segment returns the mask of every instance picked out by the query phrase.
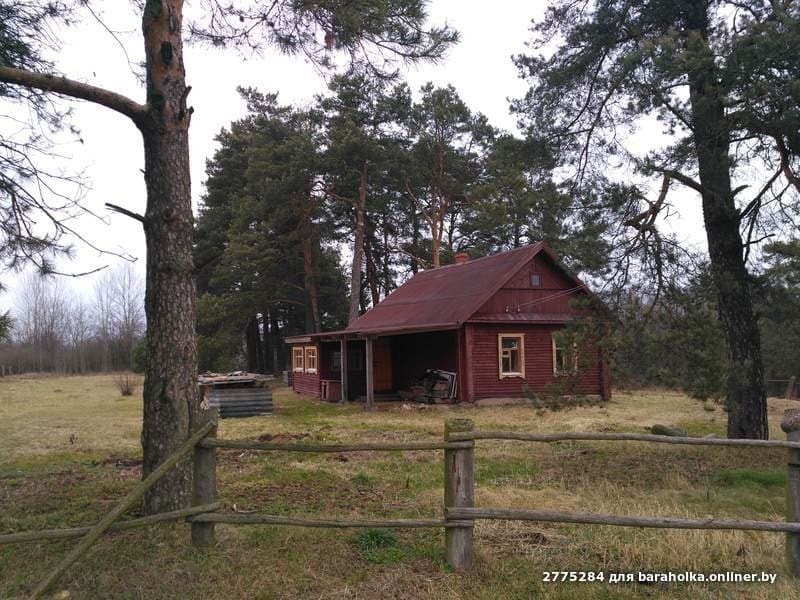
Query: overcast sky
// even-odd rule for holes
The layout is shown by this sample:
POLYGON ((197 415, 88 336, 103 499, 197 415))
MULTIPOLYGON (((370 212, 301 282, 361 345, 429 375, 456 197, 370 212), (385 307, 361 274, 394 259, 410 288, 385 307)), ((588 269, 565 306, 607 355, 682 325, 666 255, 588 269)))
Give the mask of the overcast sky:
MULTIPOLYGON (((490 4, 457 0, 431 0, 430 23, 446 23, 460 31, 461 40, 441 63, 412 66, 403 73, 415 92, 427 80, 439 85, 453 84, 471 109, 486 114, 493 125, 513 131, 515 123, 508 110, 508 98, 520 96, 527 87, 516 75, 510 56, 524 51, 531 19, 540 16, 545 3, 496 0, 490 4)), ((195 206, 203 193, 206 159, 213 155, 216 145, 213 138, 221 129, 244 114, 244 106, 235 90, 240 85, 253 86, 265 91, 279 91, 281 102, 302 105, 309 104, 315 94, 325 90, 325 79, 300 57, 286 57, 270 51, 261 57, 243 57, 235 51, 189 47, 184 51, 188 83, 193 87, 188 101, 194 108, 190 132, 192 189, 195 206)), ((67 170, 84 171, 90 185, 84 203, 108 222, 85 218, 80 224, 81 232, 98 246, 138 257, 142 273, 144 266, 144 236, 138 223, 124 216, 109 213, 102 206, 108 201, 143 214, 145 205, 142 146, 138 132, 127 119, 109 110, 84 103, 74 103, 74 124, 81 129, 82 144, 69 139, 58 150, 71 157, 67 170)), ((137 62, 142 60, 140 22, 127 3, 108 3, 109 7, 101 14, 104 24, 116 32, 121 45, 96 22, 88 19, 64 32, 65 44, 56 61, 61 72, 69 77, 117 91, 143 102, 144 91, 128 66, 127 59, 137 62)), ((120 260, 79 247, 76 260, 58 265, 64 270, 80 272, 120 260)), ((0 309, 12 305, 15 275, 6 273, 2 278, 11 290, 0 298, 0 309)), ((90 277, 72 282, 75 289, 91 289, 95 282, 90 277)), ((696 214, 688 208, 684 225, 697 238, 693 224, 696 214)))

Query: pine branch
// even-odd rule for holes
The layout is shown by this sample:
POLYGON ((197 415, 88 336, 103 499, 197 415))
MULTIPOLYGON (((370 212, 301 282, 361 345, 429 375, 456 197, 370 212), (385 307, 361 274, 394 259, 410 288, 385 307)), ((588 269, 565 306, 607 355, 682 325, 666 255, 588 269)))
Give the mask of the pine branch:
POLYGON ((72 98, 84 100, 107 107, 128 117, 138 126, 142 124, 148 112, 148 107, 138 103, 123 95, 105 89, 69 79, 65 77, 46 73, 39 73, 8 67, 0 66, 0 82, 57 93, 72 98))

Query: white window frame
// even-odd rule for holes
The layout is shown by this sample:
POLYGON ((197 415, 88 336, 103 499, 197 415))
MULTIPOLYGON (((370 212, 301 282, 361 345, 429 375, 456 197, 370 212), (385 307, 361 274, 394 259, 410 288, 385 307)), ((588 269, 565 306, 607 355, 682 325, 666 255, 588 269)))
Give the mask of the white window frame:
POLYGON ((312 374, 316 374, 318 365, 318 355, 316 346, 306 346, 303 348, 304 354, 304 361, 305 373, 312 374), (314 366, 312 367, 309 366, 309 352, 312 352, 314 366))
POLYGON ((292 349, 292 362, 293 372, 303 373, 305 364, 305 355, 304 348, 300 346, 294 346, 292 349), (298 357, 299 359, 299 366, 298 363, 298 357))
POLYGON ((502 333, 498 335, 498 373, 500 379, 511 378, 525 378, 525 334, 519 333, 502 333), (503 367, 503 356, 504 352, 503 343, 504 339, 516 339, 519 343, 519 359, 520 371, 512 371, 504 372, 503 367))

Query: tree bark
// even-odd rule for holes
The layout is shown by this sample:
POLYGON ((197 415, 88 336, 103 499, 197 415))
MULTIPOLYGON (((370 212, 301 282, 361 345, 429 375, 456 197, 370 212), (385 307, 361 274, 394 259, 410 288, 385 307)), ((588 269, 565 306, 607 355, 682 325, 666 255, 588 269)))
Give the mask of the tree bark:
POLYGON ((276 374, 288 367, 288 366, 284 358, 284 345, 281 341, 281 336, 279 328, 279 324, 277 316, 274 312, 270 312, 270 334, 272 337, 273 361, 273 367, 276 374))
POLYGON ((728 418, 728 438, 768 439, 767 410, 758 324, 753 310, 750 286, 744 259, 743 245, 739 228, 740 220, 731 187, 729 147, 730 143, 729 128, 717 82, 718 76, 708 41, 709 27, 707 2, 691 3, 687 20, 689 35, 687 48, 692 58, 691 63, 695 68, 688 73, 691 111, 700 180, 703 211, 712 275, 718 294, 718 311, 727 342, 729 368, 727 396, 728 418))
POLYGON ((310 207, 304 207, 302 210, 300 227, 301 249, 303 260, 304 286, 308 302, 306 314, 307 314, 307 328, 316 333, 321 331, 321 323, 318 298, 318 294, 314 266, 314 261, 312 241, 313 235, 313 227, 311 219, 311 211, 310 207))
MULTIPOLYGON (((195 335, 195 286, 193 276, 192 236, 193 220, 191 203, 188 133, 191 111, 185 104, 189 89, 186 85, 182 46, 182 2, 178 0, 147 0, 142 21, 146 55, 148 115, 140 127, 144 143, 147 207, 144 220, 147 250, 147 266, 145 304, 148 356, 145 373, 142 443, 143 449, 143 477, 147 477, 190 436, 191 425, 199 407, 196 374, 197 357, 195 335)), ((187 506, 191 497, 191 459, 183 460, 151 489, 144 499, 145 511, 151 513, 171 511, 187 506)))
POLYGON ((377 270, 374 259, 374 255, 372 245, 370 241, 370 236, 366 235, 365 238, 365 246, 364 250, 366 258, 367 281, 370 289, 372 305, 373 307, 377 305, 380 300, 380 286, 377 275, 377 270))
POLYGON ((412 213, 411 223, 412 231, 412 250, 413 256, 411 260, 411 271, 415 276, 419 270, 419 262, 418 258, 420 254, 419 242, 420 240, 420 226, 418 212, 415 205, 413 203, 411 207, 412 213))
POLYGON ((262 313, 261 321, 263 330, 263 346, 262 350, 264 367, 263 373, 276 373, 278 370, 274 363, 271 348, 271 337, 269 312, 266 308, 262 313))
POLYGON ((258 332, 258 322, 256 317, 251 317, 247 323, 245 333, 247 364, 248 371, 253 372, 259 372, 259 364, 260 346, 261 342, 258 332))
POLYGON ((359 309, 361 302, 361 276, 363 260, 366 213, 367 179, 367 172, 368 162, 364 161, 361 172, 360 179, 358 200, 355 207, 356 217, 350 287, 350 301, 348 322, 352 324, 359 316, 359 309))

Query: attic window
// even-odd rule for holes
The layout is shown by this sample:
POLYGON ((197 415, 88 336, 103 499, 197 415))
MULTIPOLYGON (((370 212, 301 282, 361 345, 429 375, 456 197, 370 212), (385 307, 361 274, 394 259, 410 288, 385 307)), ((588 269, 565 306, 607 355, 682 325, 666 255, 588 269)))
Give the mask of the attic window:
POLYGON ((541 283, 540 280, 540 275, 537 273, 532 273, 530 277, 531 285, 533 287, 539 287, 541 283))
POLYGON ((498 334, 498 357, 499 375, 500 379, 515 377, 525 378, 524 363, 524 334, 498 334))

